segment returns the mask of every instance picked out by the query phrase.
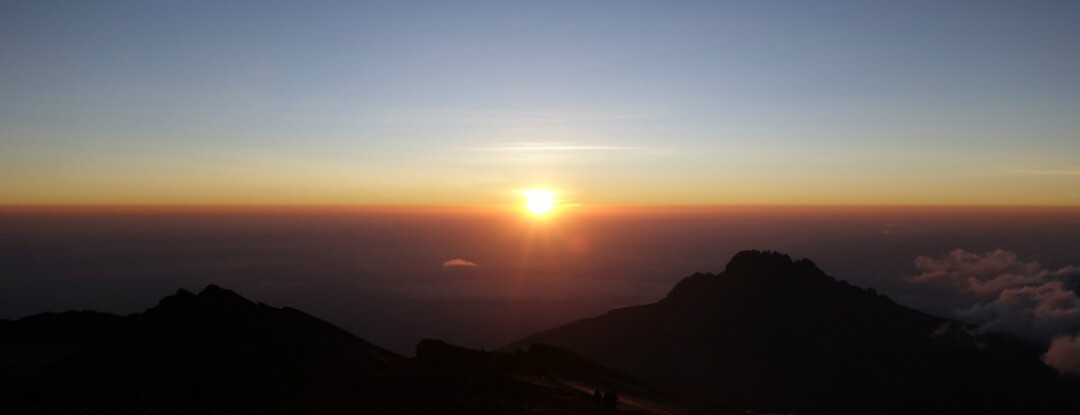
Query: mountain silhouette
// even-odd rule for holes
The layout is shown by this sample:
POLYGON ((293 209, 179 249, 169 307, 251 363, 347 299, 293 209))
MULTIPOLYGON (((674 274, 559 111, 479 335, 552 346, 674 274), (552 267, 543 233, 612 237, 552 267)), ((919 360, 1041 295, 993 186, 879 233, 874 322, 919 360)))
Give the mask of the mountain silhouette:
POLYGON ((1074 379, 1063 379, 1039 361, 1039 350, 1013 339, 972 334, 964 325, 904 307, 881 295, 829 277, 807 259, 797 261, 776 252, 744 251, 734 256, 720 274, 698 273, 682 280, 660 302, 616 310, 533 335, 503 348, 510 351, 537 343, 549 344, 577 352, 650 381, 668 385, 744 410, 806 414, 999 413, 1080 413, 1080 387, 1074 379))
POLYGON ((13 321, 0 319, 0 414, 46 413, 171 414, 206 413, 239 414, 373 414, 457 414, 580 413, 611 412, 599 407, 593 395, 596 390, 616 391, 620 397, 617 407, 619 413, 733 414, 722 407, 639 380, 568 351, 540 344, 513 354, 470 350, 431 339, 418 344, 416 358, 405 358, 367 342, 324 321, 291 308, 277 308, 249 301, 234 292, 212 285, 197 294, 181 290, 142 313, 123 316, 87 311, 42 314, 13 321))

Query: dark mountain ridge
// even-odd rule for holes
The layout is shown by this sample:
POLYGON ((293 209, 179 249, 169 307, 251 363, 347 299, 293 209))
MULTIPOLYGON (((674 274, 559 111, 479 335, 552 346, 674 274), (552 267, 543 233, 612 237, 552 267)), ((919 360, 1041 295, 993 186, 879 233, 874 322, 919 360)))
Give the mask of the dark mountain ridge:
POLYGON ((709 414, 734 412, 709 402, 720 402, 742 412, 793 412, 801 414, 910 413, 1074 413, 1080 406, 1080 386, 1075 379, 1063 379, 1038 361, 1039 350, 1013 340, 972 334, 963 324, 911 310, 879 294, 829 277, 811 262, 772 252, 742 251, 718 274, 699 273, 682 280, 658 303, 625 308, 540 333, 509 346, 504 353, 470 350, 430 339, 419 343, 415 359, 401 357, 298 310, 256 303, 214 285, 197 294, 181 290, 144 312, 123 316, 87 311, 42 314, 13 321, 0 319, 0 413, 168 413, 492 413, 586 413, 599 411, 591 393, 597 389, 619 391, 621 413, 709 414))
POLYGON ((880 294, 831 278, 808 260, 793 261, 789 256, 773 252, 744 251, 733 257, 721 274, 697 273, 679 282, 661 302, 620 309, 534 335, 503 348, 508 351, 540 342, 572 350, 648 380, 667 384, 741 409, 806 414, 909 413, 1064 413, 1080 407, 1078 383, 1061 377, 1038 361, 1038 350, 1014 341, 971 334, 963 324, 909 309, 880 294))
POLYGON ((22 402, 28 406, 8 408, 16 412, 39 407, 62 413, 77 411, 136 413, 163 410, 177 412, 241 412, 257 401, 261 408, 302 406, 304 402, 322 399, 339 384, 365 384, 403 358, 298 310, 254 303, 230 291, 211 285, 197 295, 183 289, 144 312, 124 317, 89 311, 42 314, 0 324, 0 350, 6 352, 0 360, 0 376, 7 406, 22 402))
POLYGON ((446 414, 588 413, 598 411, 591 393, 596 389, 617 390, 622 397, 620 413, 728 414, 724 408, 649 384, 568 351, 540 344, 514 355, 471 350, 428 339, 418 345, 416 358, 408 359, 371 344, 331 324, 291 308, 277 308, 247 300, 233 292, 211 285, 197 295, 183 289, 142 313, 120 316, 88 311, 47 313, 14 321, 0 319, 0 414, 44 413, 173 414, 204 413, 241 414, 347 413, 446 414))

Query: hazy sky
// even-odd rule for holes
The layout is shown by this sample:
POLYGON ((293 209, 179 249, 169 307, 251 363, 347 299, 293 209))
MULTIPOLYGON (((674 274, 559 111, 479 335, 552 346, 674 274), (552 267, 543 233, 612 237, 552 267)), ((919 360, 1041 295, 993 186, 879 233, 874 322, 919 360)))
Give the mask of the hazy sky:
POLYGON ((539 331, 616 308, 659 301, 683 278, 697 272, 720 272, 739 250, 771 248, 798 258, 809 258, 831 276, 884 293, 900 303, 927 312, 1022 335, 1035 333, 1074 334, 1080 332, 1080 300, 1072 290, 1080 289, 1080 208, 866 207, 751 207, 699 208, 603 207, 568 210, 555 220, 537 222, 513 210, 466 208, 254 208, 248 207, 0 209, 0 318, 18 318, 43 312, 86 309, 124 314, 144 310, 181 287, 195 292, 212 283, 235 290, 253 300, 297 308, 327 320, 381 346, 409 355, 422 338, 436 338, 475 348, 496 348, 539 331), (468 262, 477 266, 447 266, 468 262))
POLYGON ((249 203, 470 204, 507 203, 516 189, 543 185, 560 190, 563 198, 582 203, 693 204, 757 203, 838 204, 1080 204, 1080 1, 977 1, 531 2, 215 2, 7 1, 0 3, 0 203, 249 203))

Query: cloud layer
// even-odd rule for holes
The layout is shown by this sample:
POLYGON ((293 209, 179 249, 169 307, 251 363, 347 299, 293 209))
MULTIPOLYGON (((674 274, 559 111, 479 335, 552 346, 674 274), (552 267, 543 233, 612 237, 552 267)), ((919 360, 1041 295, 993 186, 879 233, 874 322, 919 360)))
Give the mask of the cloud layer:
POLYGON ((1057 269, 1049 269, 1037 261, 1023 261, 1014 253, 1002 250, 977 254, 958 249, 942 257, 919 256, 914 263, 921 273, 910 278, 912 282, 930 284, 974 296, 978 301, 972 307, 956 310, 956 317, 979 325, 983 331, 1011 333, 1051 346, 1044 357, 1044 362, 1064 373, 1080 374, 1080 337, 1072 336, 1080 331, 1080 297, 1074 289, 1080 280, 1080 267, 1068 266, 1057 269))
POLYGON ((941 258, 935 258, 927 256, 920 256, 915 259, 915 265, 922 273, 911 278, 913 282, 931 283, 948 288, 972 293, 982 298, 990 298, 995 297, 1006 289, 1044 281, 1050 272, 1037 262, 1022 262, 1015 253, 999 250, 983 254, 977 254, 958 249, 941 258))

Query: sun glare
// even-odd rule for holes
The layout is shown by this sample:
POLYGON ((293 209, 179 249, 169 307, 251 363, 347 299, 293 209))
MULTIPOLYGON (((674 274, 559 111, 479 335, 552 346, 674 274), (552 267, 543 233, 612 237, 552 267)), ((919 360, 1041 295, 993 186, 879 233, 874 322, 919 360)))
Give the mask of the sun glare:
POLYGON ((537 216, 542 216, 552 211, 556 203, 555 194, 553 191, 544 189, 531 189, 525 191, 526 202, 525 206, 528 211, 537 216))

